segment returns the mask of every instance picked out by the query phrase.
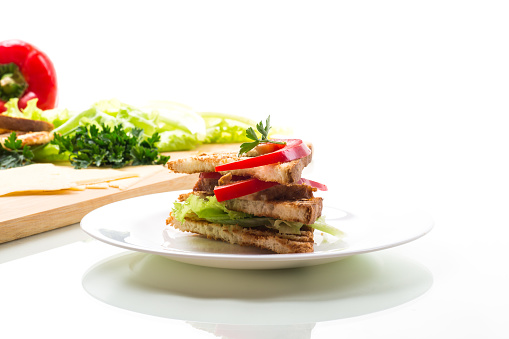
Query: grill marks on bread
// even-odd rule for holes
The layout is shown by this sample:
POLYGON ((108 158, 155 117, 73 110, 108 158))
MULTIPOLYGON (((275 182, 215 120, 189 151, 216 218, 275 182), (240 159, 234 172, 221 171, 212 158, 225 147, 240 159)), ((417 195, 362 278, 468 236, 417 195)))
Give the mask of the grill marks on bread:
POLYGON ((202 235, 210 239, 223 241, 232 244, 244 246, 253 246, 280 254, 295 253, 309 253, 314 251, 314 238, 312 229, 305 226, 301 229, 300 235, 282 234, 277 231, 263 227, 249 228, 236 225, 225 225, 199 220, 192 220, 186 219, 182 224, 171 216, 166 220, 166 224, 182 231, 194 233, 202 235))
POLYGON ((322 198, 315 197, 310 199, 296 200, 272 201, 262 201, 254 200, 234 199, 228 200, 224 202, 226 207, 231 210, 238 211, 262 217, 268 217, 282 220, 298 222, 305 224, 313 224, 321 214, 323 207, 323 203, 322 198))

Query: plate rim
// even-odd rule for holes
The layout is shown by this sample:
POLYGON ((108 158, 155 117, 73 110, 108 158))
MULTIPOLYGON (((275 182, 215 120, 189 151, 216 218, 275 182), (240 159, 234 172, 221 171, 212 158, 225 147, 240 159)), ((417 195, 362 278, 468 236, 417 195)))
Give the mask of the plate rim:
POLYGON ((322 252, 279 254, 275 253, 265 254, 244 254, 222 253, 213 253, 173 250, 171 248, 161 247, 156 249, 141 245, 123 242, 99 234, 96 228, 87 225, 95 214, 101 211, 109 208, 113 205, 124 204, 141 199, 149 199, 164 195, 173 195, 177 196, 190 190, 179 190, 166 192, 149 194, 122 200, 110 203, 97 208, 87 213, 80 221, 80 228, 87 234, 95 239, 110 245, 134 251, 154 254, 176 259, 191 259, 212 260, 224 262, 293 262, 300 261, 340 259, 354 255, 374 252, 399 246, 416 240, 422 237, 431 231, 434 226, 434 222, 429 215, 425 213, 428 218, 427 226, 417 233, 410 237, 388 244, 351 251, 346 248, 322 252))

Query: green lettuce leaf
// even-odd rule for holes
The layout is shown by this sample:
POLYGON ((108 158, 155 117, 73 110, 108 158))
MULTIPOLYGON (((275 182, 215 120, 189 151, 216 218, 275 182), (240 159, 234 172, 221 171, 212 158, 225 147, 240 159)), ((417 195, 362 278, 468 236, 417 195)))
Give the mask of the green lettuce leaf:
POLYGON ((197 146, 197 142, 196 137, 192 135, 181 130, 176 130, 172 131, 164 131, 160 133, 160 140, 157 145, 159 152, 169 152, 176 151, 189 150, 193 149, 197 146))
POLYGON ((226 208, 222 203, 218 202, 216 197, 212 196, 206 199, 203 199, 196 195, 190 195, 184 203, 175 202, 173 212, 176 219, 183 222, 185 217, 190 213, 194 213, 199 218, 212 222, 220 222, 224 220, 234 220, 251 217, 250 215, 242 212, 232 211, 226 208))
MULTIPOLYGON (((247 142, 252 140, 246 136, 246 130, 251 127, 255 129, 256 122, 250 119, 240 116, 228 114, 212 112, 199 112, 198 114, 203 118, 206 128, 206 136, 203 142, 207 144, 218 143, 240 143, 247 142)), ((274 126, 273 126, 268 136, 273 137, 287 137, 292 134, 292 130, 274 126)))
POLYGON ((169 101, 152 101, 143 108, 150 111, 154 114, 157 127, 156 131, 160 134, 161 139, 158 145, 159 152, 166 152, 193 149, 203 142, 206 133, 205 122, 201 117, 188 106, 169 101))
POLYGON ((105 124, 111 127, 118 125, 122 125, 128 132, 135 127, 143 129, 146 135, 150 136, 157 131, 158 128, 156 120, 158 116, 152 112, 144 112, 139 109, 114 99, 100 101, 94 104, 88 109, 79 113, 72 114, 67 121, 54 130, 54 132, 64 135, 72 133, 80 126, 86 126, 92 124, 100 125, 105 124))
POLYGON ((38 147, 32 149, 34 156, 34 160, 37 162, 49 163, 50 162, 65 162, 69 161, 69 153, 65 152, 61 153, 59 151, 59 146, 52 144, 48 144, 38 147))
POLYGON ((204 139, 206 131, 205 123, 201 116, 188 106, 182 104, 169 101, 161 101, 151 101, 148 105, 144 106, 144 109, 152 110, 158 114, 159 132, 171 130, 181 130, 192 135, 196 135, 200 141, 204 139))
POLYGON ((326 217, 322 216, 318 218, 317 219, 314 224, 310 225, 308 226, 310 226, 317 230, 330 234, 339 238, 345 237, 344 236, 344 232, 326 223, 325 218, 326 217))

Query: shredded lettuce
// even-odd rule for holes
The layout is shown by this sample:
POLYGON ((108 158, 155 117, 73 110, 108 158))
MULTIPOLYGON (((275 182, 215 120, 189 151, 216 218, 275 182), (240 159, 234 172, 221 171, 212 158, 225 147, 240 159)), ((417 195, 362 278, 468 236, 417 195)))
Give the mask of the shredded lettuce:
MULTIPOLYGON (((203 219, 211 222, 223 224, 233 224, 244 227, 251 227, 264 226, 277 230, 281 233, 290 234, 300 234, 300 230, 305 224, 298 222, 294 222, 264 217, 256 217, 246 213, 234 211, 227 209, 223 203, 217 201, 215 196, 204 198, 192 194, 183 202, 175 202, 174 207, 172 211, 173 215, 178 221, 183 222, 185 218, 197 219, 203 219)), ((308 226, 323 232, 339 237, 343 237, 343 232, 327 224, 323 216, 317 219, 315 223, 308 226)))

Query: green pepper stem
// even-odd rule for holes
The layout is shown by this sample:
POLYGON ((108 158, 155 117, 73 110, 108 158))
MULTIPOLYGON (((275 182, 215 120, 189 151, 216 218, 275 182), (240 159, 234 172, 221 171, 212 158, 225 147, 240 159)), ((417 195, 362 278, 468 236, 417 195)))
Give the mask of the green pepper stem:
POLYGON ((23 75, 16 64, 12 63, 6 64, 0 64, 0 99, 5 102, 12 98, 20 98, 28 87, 28 85, 23 75))

